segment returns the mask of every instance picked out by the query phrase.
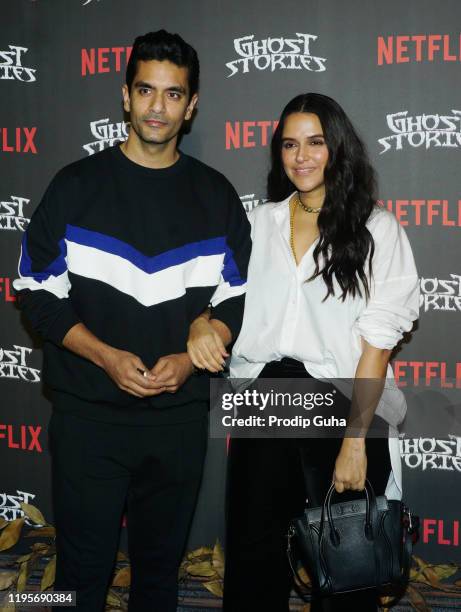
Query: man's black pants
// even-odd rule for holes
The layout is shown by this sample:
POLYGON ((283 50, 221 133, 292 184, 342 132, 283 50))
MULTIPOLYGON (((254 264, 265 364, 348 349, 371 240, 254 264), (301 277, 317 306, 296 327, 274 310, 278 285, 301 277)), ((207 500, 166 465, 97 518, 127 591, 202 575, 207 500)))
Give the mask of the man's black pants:
POLYGON ((57 534, 57 564, 55 590, 77 590, 77 610, 87 612, 102 612, 114 566, 122 517, 126 510, 130 558, 132 571, 129 612, 171 612, 176 610, 178 572, 195 506, 201 479, 207 441, 208 418, 180 424, 151 426, 114 425, 80 418, 54 411, 50 422, 49 433, 52 462, 53 501, 57 534))

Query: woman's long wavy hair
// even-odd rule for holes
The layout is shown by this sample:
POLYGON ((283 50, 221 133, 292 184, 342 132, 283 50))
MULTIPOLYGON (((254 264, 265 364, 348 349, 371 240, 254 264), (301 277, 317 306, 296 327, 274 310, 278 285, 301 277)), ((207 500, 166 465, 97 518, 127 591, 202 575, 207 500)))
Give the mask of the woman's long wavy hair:
POLYGON ((325 299, 334 294, 333 281, 335 277, 342 292, 340 297, 344 301, 347 295, 369 298, 370 290, 369 280, 372 275, 372 259, 374 251, 374 240, 365 225, 376 203, 376 174, 369 161, 365 146, 342 108, 330 97, 315 93, 306 93, 298 96, 291 100, 284 109, 271 143, 271 167, 268 177, 268 198, 276 202, 284 199, 297 188, 286 175, 282 162, 282 137, 286 118, 293 113, 311 113, 317 115, 321 123, 329 155, 324 174, 326 197, 318 217, 319 239, 313 254, 316 267, 310 280, 322 275, 327 288, 325 299))

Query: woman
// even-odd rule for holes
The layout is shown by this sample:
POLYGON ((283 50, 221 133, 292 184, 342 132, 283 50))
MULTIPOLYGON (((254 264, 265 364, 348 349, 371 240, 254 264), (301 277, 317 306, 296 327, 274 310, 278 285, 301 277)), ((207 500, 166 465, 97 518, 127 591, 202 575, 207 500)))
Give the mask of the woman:
MULTIPOLYGON (((395 387, 389 361, 391 352, 418 315, 418 280, 411 249, 405 234, 392 214, 376 206, 375 177, 363 144, 341 107, 328 96, 310 93, 295 97, 284 109, 271 143, 272 165, 268 179, 269 202, 254 209, 250 215, 253 243, 243 324, 232 353, 231 376, 241 378, 286 378, 302 377, 354 379, 352 418, 360 417, 365 433, 372 420, 396 427, 404 416, 404 402, 395 387), (370 389, 359 382, 371 378, 377 385, 364 410, 361 398, 370 389), (393 394, 393 402, 384 401, 393 394)), ((358 495, 368 477, 377 495, 400 496, 400 460, 396 438, 345 437, 341 439, 270 440, 232 439, 230 449, 224 609, 232 612, 255 611, 288 611, 288 596, 292 581, 286 559, 286 536, 288 520, 303 513, 305 501, 312 506, 320 505, 332 480, 342 501, 358 495)), ((215 371, 226 352, 203 316, 192 324, 188 351, 195 366, 215 371)), ((312 603, 311 610, 351 610, 363 612, 377 609, 377 593, 369 590, 349 595, 340 595, 312 603)))

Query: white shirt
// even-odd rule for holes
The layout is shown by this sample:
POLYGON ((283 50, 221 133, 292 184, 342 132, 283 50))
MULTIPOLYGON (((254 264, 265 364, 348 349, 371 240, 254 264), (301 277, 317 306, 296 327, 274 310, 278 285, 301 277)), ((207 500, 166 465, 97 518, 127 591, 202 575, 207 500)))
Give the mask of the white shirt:
MULTIPOLYGON (((378 206, 374 209, 367 223, 375 244, 372 266, 373 273, 370 285, 370 298, 348 296, 342 302, 338 283, 334 282, 336 296, 323 301, 326 294, 326 286, 321 276, 306 282, 315 269, 313 254, 316 242, 307 251, 297 267, 290 246, 289 203, 291 195, 280 203, 265 203, 252 210, 249 216, 252 227, 253 244, 249 267, 243 324, 232 354, 230 373, 234 378, 256 378, 267 362, 290 357, 303 362, 308 372, 316 378, 341 378, 353 380, 361 352, 361 337, 376 348, 391 349, 399 342, 404 332, 411 330, 413 321, 417 319, 419 307, 419 282, 413 256, 406 234, 392 213, 378 206)), ((392 369, 389 365, 385 391, 376 412, 395 428, 405 416, 406 406, 403 395, 394 383, 392 369)))

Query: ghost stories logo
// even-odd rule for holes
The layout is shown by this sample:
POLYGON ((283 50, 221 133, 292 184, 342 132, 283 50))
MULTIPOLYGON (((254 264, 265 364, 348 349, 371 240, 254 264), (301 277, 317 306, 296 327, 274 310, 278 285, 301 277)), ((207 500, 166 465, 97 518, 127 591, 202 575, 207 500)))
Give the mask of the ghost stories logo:
POLYGON ((252 67, 261 71, 269 69, 273 73, 276 69, 289 70, 305 70, 315 72, 321 72, 326 70, 325 64, 326 58, 311 55, 311 44, 319 37, 312 34, 295 33, 297 38, 270 37, 262 40, 254 40, 255 34, 245 36, 234 40, 234 48, 239 57, 225 64, 230 71, 229 78, 240 72, 248 73, 252 67))
MULTIPOLYGON (((30 504, 36 496, 35 494, 17 490, 15 494, 0 493, 0 517, 7 521, 12 521, 25 516, 20 503, 30 504)), ((27 525, 33 525, 31 521, 26 520, 27 525)))
POLYGON ((21 380, 28 382, 35 383, 40 382, 40 369, 32 368, 28 363, 28 359, 33 351, 33 349, 16 345, 13 345, 13 349, 5 349, 0 347, 0 378, 5 378, 21 380))
POLYGON ((247 195, 240 196, 240 199, 245 210, 247 214, 257 206, 269 201, 265 198, 261 198, 255 197, 255 194, 249 194, 247 195))
POLYGON ((439 311, 454 311, 459 313, 461 310, 461 276, 456 274, 450 274, 450 279, 430 278, 420 278, 420 285, 421 290, 420 297, 420 307, 426 312, 430 310, 439 311))
POLYGON ((402 150, 405 144, 415 148, 422 147, 426 149, 444 147, 456 148, 461 147, 461 111, 452 109, 452 115, 426 114, 414 116, 408 116, 408 111, 403 111, 387 115, 387 124, 392 134, 378 140, 383 148, 380 154, 385 153, 394 147, 397 151, 402 150))
POLYGON ((461 437, 449 434, 447 439, 425 438, 413 438, 405 439, 405 434, 401 434, 400 439, 400 451, 401 457, 405 465, 410 469, 433 470, 440 470, 461 472, 461 437))
POLYGON ((27 229, 30 219, 24 216, 24 206, 30 202, 30 200, 22 197, 11 195, 9 201, 0 201, 0 230, 18 230, 23 232, 27 229))
POLYGON ((116 144, 116 143, 125 141, 128 136, 129 123, 121 122, 113 123, 109 123, 109 118, 97 120, 90 123, 90 130, 92 135, 97 139, 93 142, 83 145, 84 150, 90 155, 103 150, 116 144))
POLYGON ((36 69, 23 66, 22 63, 23 56, 28 50, 28 48, 11 45, 8 45, 9 50, 0 51, 0 80, 17 80, 28 83, 36 81, 36 69))

